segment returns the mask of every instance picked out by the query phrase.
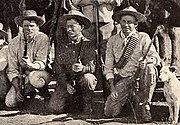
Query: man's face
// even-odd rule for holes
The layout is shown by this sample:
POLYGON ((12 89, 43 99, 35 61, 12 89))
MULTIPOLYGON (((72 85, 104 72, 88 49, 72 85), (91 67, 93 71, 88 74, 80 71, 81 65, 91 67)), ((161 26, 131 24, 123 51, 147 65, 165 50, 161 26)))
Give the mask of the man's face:
POLYGON ((72 19, 68 20, 67 21, 66 26, 67 34, 68 32, 68 37, 72 40, 77 40, 79 36, 80 36, 83 29, 81 25, 76 21, 78 20, 72 19))
POLYGON ((32 38, 37 32, 38 30, 39 32, 39 27, 36 23, 36 22, 32 20, 33 21, 25 20, 23 22, 23 32, 25 35, 26 36, 30 36, 32 38))
POLYGON ((125 35, 129 35, 132 31, 134 31, 138 24, 138 23, 135 17, 130 15, 125 15, 121 17, 120 22, 122 29, 122 30, 125 35))

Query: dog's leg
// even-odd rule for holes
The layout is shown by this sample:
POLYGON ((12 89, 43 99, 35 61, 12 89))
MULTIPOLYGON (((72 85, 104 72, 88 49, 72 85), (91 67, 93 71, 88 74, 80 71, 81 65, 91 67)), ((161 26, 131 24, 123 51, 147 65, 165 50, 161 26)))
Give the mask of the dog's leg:
POLYGON ((179 107, 178 102, 175 102, 174 105, 174 119, 173 123, 178 123, 179 111, 179 107))
POLYGON ((169 122, 172 122, 173 120, 174 113, 173 112, 173 105, 170 103, 168 103, 169 113, 170 115, 168 119, 169 122))

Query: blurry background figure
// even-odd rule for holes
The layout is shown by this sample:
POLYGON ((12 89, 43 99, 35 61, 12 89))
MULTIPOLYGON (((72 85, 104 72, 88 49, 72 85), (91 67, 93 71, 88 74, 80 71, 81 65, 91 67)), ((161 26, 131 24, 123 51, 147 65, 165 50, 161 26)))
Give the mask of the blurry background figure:
POLYGON ((7 75, 6 77, 7 62, 7 58, 8 46, 8 42, 7 44, 6 39, 8 35, 3 29, 2 31, 3 27, 3 25, 4 24, 0 23, 0 99, 1 101, 4 100, 4 99, 9 87, 8 82, 7 75))

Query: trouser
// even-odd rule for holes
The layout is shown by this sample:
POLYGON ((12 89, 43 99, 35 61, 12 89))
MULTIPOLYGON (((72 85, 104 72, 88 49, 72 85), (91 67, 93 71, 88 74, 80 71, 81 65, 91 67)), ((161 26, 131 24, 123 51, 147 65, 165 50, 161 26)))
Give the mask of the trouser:
POLYGON ((104 113, 105 115, 110 117, 114 117, 120 114, 122 107, 127 101, 127 99, 129 99, 133 105, 136 113, 139 117, 144 118, 146 117, 151 118, 149 110, 150 107, 147 107, 147 106, 151 101, 155 86, 156 86, 156 82, 157 72, 156 68, 153 64, 149 64, 146 68, 147 69, 142 70, 141 78, 139 82, 139 90, 137 93, 135 89, 135 85, 136 81, 132 81, 131 77, 127 77, 119 79, 115 86, 115 87, 118 92, 118 98, 115 100, 112 99, 109 95, 105 104, 104 113), (140 109, 137 109, 138 108, 140 109))
POLYGON ((131 84, 130 80, 131 82, 131 77, 123 77, 125 78, 121 77, 123 78, 119 79, 120 80, 116 83, 115 88, 117 90, 118 94, 118 98, 116 99, 112 99, 111 95, 108 96, 106 101, 105 104, 104 110, 104 114, 109 117, 114 117, 120 114, 122 108, 126 102, 129 97, 130 99, 130 96, 132 92, 132 88, 131 84))
MULTIPOLYGON (((28 76, 25 79, 25 93, 26 91, 30 92, 34 90, 34 88, 40 89, 41 88, 47 85, 48 85, 48 84, 50 81, 49 74, 45 71, 33 71, 31 72, 30 72, 28 76)), ((16 96, 16 92, 14 87, 12 86, 8 92, 5 99, 5 103, 7 107, 13 107, 17 106, 16 96)))
POLYGON ((75 108, 79 109, 77 108, 83 107, 85 101, 85 103, 89 103, 91 99, 91 92, 94 90, 97 83, 97 79, 96 78, 93 74, 89 73, 87 73, 83 75, 77 83, 77 85, 73 87, 77 90, 76 91, 73 95, 71 95, 67 92, 67 88, 66 88, 67 82, 65 77, 61 79, 63 80, 61 81, 56 81, 60 83, 59 84, 56 89, 51 98, 49 102, 49 107, 50 111, 54 113, 70 112, 75 108), (65 83, 66 85, 64 85, 65 83))
MULTIPOLYGON (((141 112, 139 113, 139 117, 145 120, 149 120, 151 119, 150 106, 154 91, 155 87, 156 87, 158 72, 157 68, 152 64, 148 64, 145 70, 144 71, 143 75, 141 77, 140 83, 141 87, 140 85, 140 90, 139 95, 137 95, 139 99, 139 103, 141 106, 141 112)), ((138 112, 137 110, 136 112, 138 112)))

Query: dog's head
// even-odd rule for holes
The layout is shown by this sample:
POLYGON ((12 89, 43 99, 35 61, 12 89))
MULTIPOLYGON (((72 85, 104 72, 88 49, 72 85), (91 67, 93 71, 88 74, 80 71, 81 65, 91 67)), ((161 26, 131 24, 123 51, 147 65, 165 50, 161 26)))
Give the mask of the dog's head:
POLYGON ((175 70, 178 69, 174 66, 163 66, 160 71, 160 76, 158 77, 162 80, 160 81, 167 82, 168 81, 175 76, 175 70))

